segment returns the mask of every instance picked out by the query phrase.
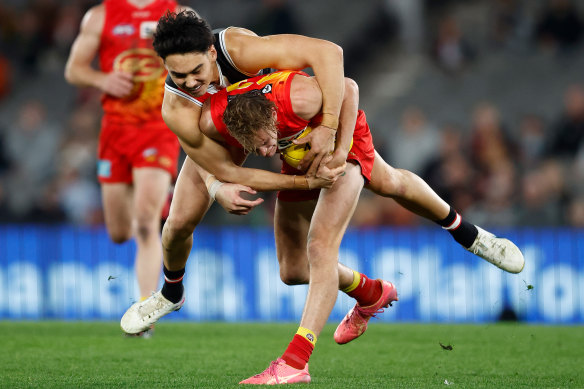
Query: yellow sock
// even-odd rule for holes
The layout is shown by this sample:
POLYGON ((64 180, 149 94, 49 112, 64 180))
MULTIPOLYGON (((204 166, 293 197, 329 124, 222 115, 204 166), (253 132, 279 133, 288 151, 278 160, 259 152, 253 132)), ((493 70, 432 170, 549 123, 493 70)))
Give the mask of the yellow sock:
POLYGON ((303 327, 299 327, 296 334, 301 336, 310 342, 314 347, 315 343, 316 345, 317 337, 314 332, 308 329, 303 327))
POLYGON ((353 282, 347 287, 341 290, 343 291, 341 292, 348 293, 356 289, 360 282, 361 278, 361 277, 360 273, 354 270, 352 270, 353 272, 353 282))

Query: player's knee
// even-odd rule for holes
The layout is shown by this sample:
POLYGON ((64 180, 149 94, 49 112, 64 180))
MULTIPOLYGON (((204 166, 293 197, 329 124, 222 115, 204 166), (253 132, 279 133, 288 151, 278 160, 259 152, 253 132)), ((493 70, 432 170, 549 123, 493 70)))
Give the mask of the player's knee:
POLYGON ((135 225, 135 230, 137 239, 142 241, 150 239, 154 236, 157 236, 159 233, 160 223, 160 219, 157 213, 152 212, 151 210, 140 212, 139 210, 136 214, 135 225))
POLYGON ((181 218, 171 214, 164 224, 163 231, 163 237, 164 241, 168 242, 179 241, 187 239, 193 234, 196 224, 189 220, 185 218, 181 218))
POLYGON ((106 214, 106 229, 108 234, 110 238, 114 243, 119 244, 124 243, 129 240, 133 237, 132 222, 130 217, 126 217, 115 215, 116 217, 110 212, 109 214, 106 214))
POLYGON ((154 236, 156 236, 158 232, 155 227, 152 223, 142 223, 138 222, 136 228, 136 236, 139 241, 146 241, 154 236))
POLYGON ((129 229, 121 229, 111 228, 107 230, 110 237, 110 238, 114 243, 119 244, 124 243, 131 239, 132 235, 131 230, 129 229))
POLYGON ((387 166, 386 174, 382 182, 382 186, 379 191, 382 195, 393 197, 400 197, 406 192, 407 188, 405 184, 404 175, 404 171, 387 166))
POLYGON ((413 180, 419 179, 415 174, 409 171, 400 169, 393 169, 396 174, 392 174, 394 183, 393 184, 394 190, 394 194, 399 197, 404 197, 408 191, 408 187, 411 185, 407 183, 413 180))
POLYGON ((311 264, 312 265, 323 260, 331 257, 331 254, 335 247, 335 244, 327 239, 320 237, 311 236, 308 240, 307 250, 309 259, 311 264))
POLYGON ((283 283, 291 286, 296 285, 307 284, 309 279, 308 274, 304 274, 307 273, 301 269, 284 266, 280 265, 280 277, 283 283))

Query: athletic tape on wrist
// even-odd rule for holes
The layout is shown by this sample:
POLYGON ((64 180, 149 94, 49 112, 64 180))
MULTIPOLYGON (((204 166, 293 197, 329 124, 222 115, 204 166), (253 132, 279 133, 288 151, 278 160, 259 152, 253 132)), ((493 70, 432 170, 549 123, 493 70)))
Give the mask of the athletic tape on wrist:
POLYGON ((205 184, 208 190, 209 190, 210 185, 209 182, 211 180, 216 180, 216 177, 213 175, 211 174, 206 178, 205 183, 205 184))
POLYGON ((299 189, 304 190, 308 189, 309 190, 311 189, 310 186, 308 179, 304 174, 304 176, 300 176, 294 175, 293 178, 293 183, 294 189, 299 189), (303 181, 299 182, 298 183, 297 179, 303 179, 303 181))
POLYGON ((224 183, 218 180, 216 180, 209 186, 208 191, 210 196, 214 201, 217 192, 219 189, 224 183))
POLYGON ((337 115, 332 114, 328 113, 324 113, 323 112, 322 117, 321 125, 325 126, 332 129, 336 131, 338 128, 339 123, 339 119, 337 115))

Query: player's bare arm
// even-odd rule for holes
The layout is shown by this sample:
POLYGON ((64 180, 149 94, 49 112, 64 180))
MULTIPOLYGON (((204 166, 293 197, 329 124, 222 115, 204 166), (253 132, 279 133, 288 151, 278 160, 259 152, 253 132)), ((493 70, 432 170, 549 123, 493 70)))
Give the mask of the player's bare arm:
MULTIPOLYGON (((358 88, 356 83, 351 79, 345 77, 345 90, 341 112, 340 114, 341 120, 337 136, 337 144, 334 152, 331 158, 323 160, 329 168, 339 166, 345 163, 350 147, 356 122, 358 106, 358 88)), ((321 112, 322 102, 322 92, 316 79, 312 77, 297 76, 292 80, 290 92, 290 97, 294 113, 305 120, 310 120, 321 112)))
POLYGON ((85 14, 81 23, 80 33, 76 38, 72 46, 65 70, 65 77, 68 82, 77 86, 86 87, 95 87, 106 93, 116 97, 123 97, 129 94, 133 87, 132 74, 128 72, 115 71, 110 73, 105 73, 92 67, 92 63, 98 53, 105 17, 105 9, 103 5, 99 5, 92 8, 85 14))
POLYGON ((226 148, 203 134, 198 125, 201 114, 201 108, 194 104, 170 93, 165 93, 162 109, 162 115, 167 125, 177 136, 184 150, 193 161, 222 181, 249 186, 255 190, 262 191, 297 189, 305 189, 332 186, 340 171, 332 171, 330 177, 322 178, 284 175, 259 169, 243 168, 236 165, 226 148))
MULTIPOLYGON (((257 192, 248 186, 231 183, 224 183, 216 179, 215 176, 205 170, 194 162, 193 164, 204 182, 211 198, 221 205, 228 213, 239 215, 247 215, 252 209, 264 202, 262 198, 249 199, 242 196, 242 193, 246 193, 253 197, 257 192)), ((233 160, 238 164, 238 160, 233 160)))
POLYGON ((355 130, 359 101, 359 91, 357 83, 353 80, 349 78, 345 78, 345 84, 343 100, 340 114, 339 127, 337 134, 336 145, 332 158, 327 164, 327 167, 332 168, 339 165, 346 160, 352 144, 354 130, 355 130))
MULTIPOLYGON (((192 162, 206 186, 210 196, 213 199, 218 203, 229 213, 237 215, 247 215, 252 209, 264 202, 262 198, 249 199, 242 196, 242 192, 252 196, 258 194, 255 190, 245 185, 230 183, 226 184, 216 179, 214 175, 210 173, 197 164, 192 162)), ((247 156, 243 150, 227 145, 223 145, 228 151, 235 164, 239 166, 243 164, 247 156)))
POLYGON ((323 157, 334 150, 334 143, 343 96, 344 88, 343 53, 339 46, 331 42, 305 36, 286 34, 260 37, 248 30, 240 28, 229 28, 226 33, 226 39, 229 43, 229 54, 239 68, 251 72, 256 72, 263 68, 269 67, 279 69, 299 70, 311 67, 321 87, 323 98, 322 104, 323 122, 301 141, 302 143, 311 142, 311 149, 299 166, 304 169, 310 165, 308 175, 314 174, 323 157))

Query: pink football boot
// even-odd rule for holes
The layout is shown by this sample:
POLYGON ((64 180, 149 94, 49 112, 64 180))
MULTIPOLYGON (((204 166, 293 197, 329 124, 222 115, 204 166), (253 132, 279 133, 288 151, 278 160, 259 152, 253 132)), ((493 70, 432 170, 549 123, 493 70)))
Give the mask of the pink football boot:
POLYGON ((334 339, 339 344, 345 344, 353 340, 363 334, 367 328, 369 319, 384 311, 384 309, 392 305, 392 302, 398 300, 397 291, 394 285, 390 282, 378 279, 382 286, 382 294, 378 301, 372 305, 363 307, 357 303, 348 313, 341 322, 334 333, 334 339))
POLYGON ((282 358, 278 358, 277 360, 271 362, 269 367, 261 373, 260 373, 238 383, 241 384, 270 385, 282 384, 310 383, 311 379, 308 369, 308 363, 302 370, 296 369, 286 364, 282 358))

